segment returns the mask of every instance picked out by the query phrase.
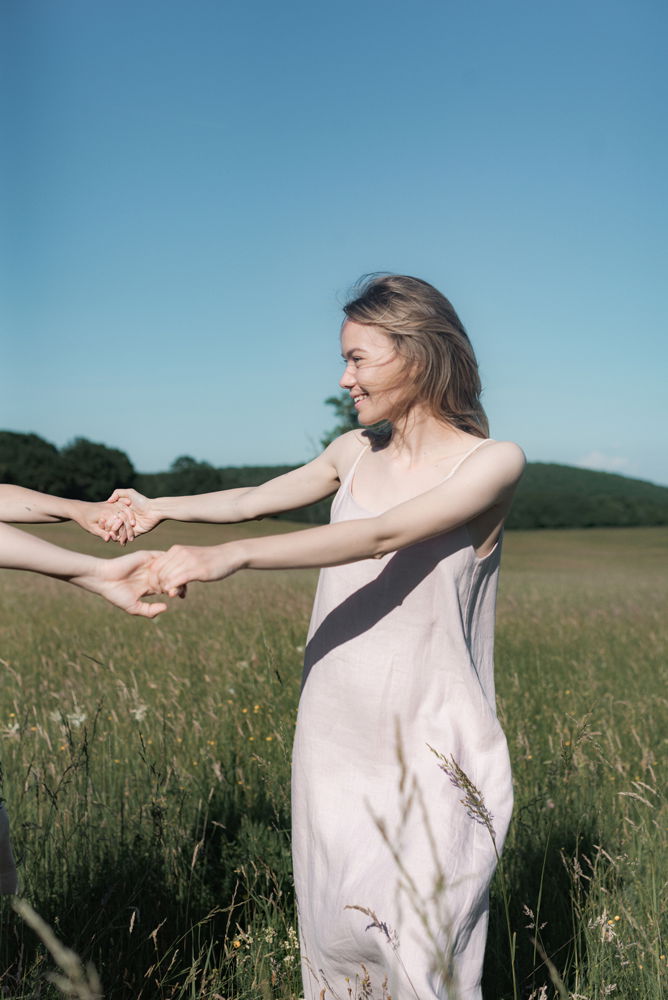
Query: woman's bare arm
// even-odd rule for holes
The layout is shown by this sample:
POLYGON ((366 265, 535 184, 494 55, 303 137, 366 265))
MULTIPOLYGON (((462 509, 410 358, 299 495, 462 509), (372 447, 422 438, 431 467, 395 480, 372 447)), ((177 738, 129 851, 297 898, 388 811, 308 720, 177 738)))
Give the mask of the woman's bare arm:
POLYGON ((153 589, 150 568, 156 557, 162 553, 150 552, 138 552, 115 559, 100 559, 60 547, 5 524, 0 524, 0 567, 15 570, 27 570, 63 580, 103 597, 111 603, 131 614, 153 618, 166 609, 165 603, 151 604, 141 601, 141 597, 158 592, 153 589))
POLYGON ((377 516, 346 521, 286 534, 235 541, 212 547, 175 546, 157 561, 154 568, 161 588, 167 593, 191 581, 221 579, 243 568, 264 569, 325 567, 378 557, 454 529, 469 522, 487 510, 498 507, 501 520, 526 463, 521 449, 511 443, 500 442, 489 445, 471 457, 453 477, 434 488, 377 516))
POLYGON ((128 510, 114 507, 106 503, 95 503, 58 497, 11 484, 0 484, 0 521, 20 523, 49 523, 73 520, 81 527, 107 541, 112 538, 125 541, 125 525, 129 525, 132 517, 128 510))
POLYGON ((130 510, 134 523, 132 527, 135 536, 150 530, 163 520, 217 523, 237 523, 291 510, 320 500, 336 491, 340 480, 339 470, 359 452, 362 439, 359 432, 352 432, 337 439, 318 457, 301 467, 260 485, 191 496, 149 499, 133 490, 116 489, 110 498, 111 503, 120 507, 124 505, 130 510))

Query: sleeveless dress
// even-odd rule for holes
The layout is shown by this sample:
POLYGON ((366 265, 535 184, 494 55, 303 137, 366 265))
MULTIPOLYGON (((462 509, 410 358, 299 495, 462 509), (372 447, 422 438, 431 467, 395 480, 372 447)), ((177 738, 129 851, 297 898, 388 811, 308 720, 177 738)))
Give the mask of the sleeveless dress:
MULTIPOLYGON (((396 552, 321 571, 308 636, 293 755, 292 785, 294 874, 299 918, 305 1000, 372 998, 376 1000, 479 1000, 487 921, 489 884, 506 834, 512 808, 512 782, 506 741, 496 716, 493 670, 493 638, 500 541, 486 557, 477 558, 465 526, 396 552), (485 812, 472 796, 481 792, 485 812)), ((332 522, 375 516, 357 505, 350 488, 364 448, 338 490, 332 506, 332 522)), ((447 478, 455 474, 461 463, 487 439, 466 453, 447 478)))

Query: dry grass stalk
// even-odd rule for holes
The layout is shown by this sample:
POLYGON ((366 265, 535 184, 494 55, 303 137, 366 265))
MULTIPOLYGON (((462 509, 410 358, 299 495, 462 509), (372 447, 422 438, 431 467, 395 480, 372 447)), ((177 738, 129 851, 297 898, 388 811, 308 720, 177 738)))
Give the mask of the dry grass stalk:
POLYGON ((92 963, 88 963, 86 968, 78 955, 59 940, 52 929, 25 899, 15 898, 12 902, 13 908, 31 929, 36 933, 64 974, 52 972, 47 973, 47 979, 55 985, 64 996, 86 1000, 104 1000, 100 979, 92 963))

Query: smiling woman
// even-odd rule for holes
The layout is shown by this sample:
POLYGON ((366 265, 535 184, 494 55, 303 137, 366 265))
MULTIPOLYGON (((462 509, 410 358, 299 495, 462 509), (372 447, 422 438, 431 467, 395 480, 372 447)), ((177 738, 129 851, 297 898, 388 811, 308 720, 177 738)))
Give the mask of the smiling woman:
POLYGON ((294 533, 241 540, 205 548, 176 546, 154 563, 155 587, 172 594, 188 582, 222 579, 240 570, 322 566, 308 637, 293 756, 293 861, 300 923, 305 997, 346 996, 357 978, 367 995, 430 1000, 478 1000, 486 933, 488 888, 511 814, 512 788, 506 741, 494 711, 493 634, 501 532, 525 459, 517 445, 489 440, 476 361, 468 338, 449 301, 425 281, 405 276, 377 276, 364 281, 346 307, 341 339, 346 368, 339 384, 351 394, 361 425, 387 424, 388 433, 354 430, 339 437, 308 465, 261 486, 190 497, 150 500, 131 490, 116 491, 110 500, 131 508, 130 532, 148 531, 164 518, 236 522, 294 508, 335 493, 331 524, 294 533), (494 831, 484 830, 461 804, 461 791, 444 779, 438 762, 448 759, 476 786, 494 820, 494 831))

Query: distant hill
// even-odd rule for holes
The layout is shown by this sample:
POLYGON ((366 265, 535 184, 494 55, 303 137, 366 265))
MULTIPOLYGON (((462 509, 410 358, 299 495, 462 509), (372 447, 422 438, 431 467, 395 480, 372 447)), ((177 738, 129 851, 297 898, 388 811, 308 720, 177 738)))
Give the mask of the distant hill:
MULTIPOLYGON (((506 526, 511 529, 569 528, 659 525, 668 524, 668 488, 624 476, 555 464, 537 462, 528 464, 517 492, 506 526)), ((190 477, 187 490, 177 472, 138 474, 136 484, 139 490, 150 496, 175 495, 258 484, 290 470, 291 466, 214 468, 201 463, 201 473, 206 476, 200 489, 190 477)), ((329 501, 323 501, 280 517, 314 524, 327 522, 329 515, 329 501)))
MULTIPOLYGON (((149 497, 206 493, 247 485, 257 485, 291 470, 291 465, 230 467, 219 468, 186 455, 178 456, 166 472, 146 474, 136 473, 127 455, 119 450, 78 437, 61 449, 35 434, 0 430, 0 482, 11 483, 62 496, 94 500, 106 498, 116 486, 133 486, 149 497)), ((548 463, 529 463, 519 486, 507 524, 509 528, 521 529, 668 525, 668 488, 619 475, 548 463)), ((329 519, 330 499, 279 517, 313 524, 324 523, 329 519)))
POLYGON ((668 524, 668 488, 620 475, 549 463, 529 463, 518 488, 507 524, 508 528, 544 528, 661 525, 668 524))

